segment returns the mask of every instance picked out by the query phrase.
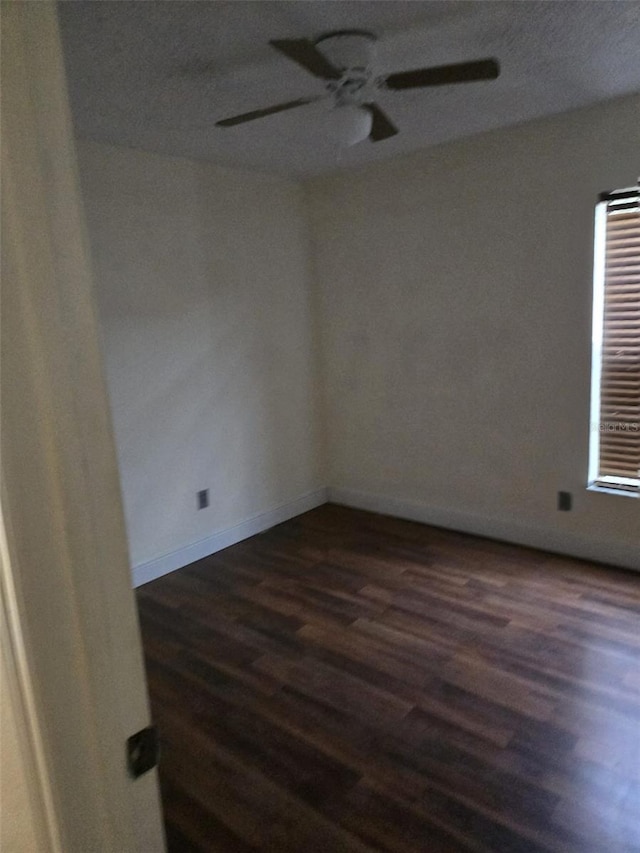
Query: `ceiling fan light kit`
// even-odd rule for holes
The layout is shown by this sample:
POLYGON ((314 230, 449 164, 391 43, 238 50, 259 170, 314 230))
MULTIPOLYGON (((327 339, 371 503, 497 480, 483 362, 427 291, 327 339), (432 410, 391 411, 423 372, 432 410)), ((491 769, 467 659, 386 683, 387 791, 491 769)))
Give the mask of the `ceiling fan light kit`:
POLYGON ((230 127, 325 99, 332 99, 333 107, 327 115, 327 132, 339 145, 350 146, 368 139, 372 142, 378 142, 395 136, 399 131, 374 99, 378 91, 389 92, 418 88, 493 80, 499 76, 499 65, 496 59, 490 58, 455 64, 403 71, 374 77, 372 68, 375 58, 376 35, 362 30, 344 30, 326 34, 314 41, 303 39, 270 40, 272 47, 314 76, 325 82, 326 95, 305 97, 220 120, 215 125, 222 127, 230 127))
POLYGON ((366 109, 356 104, 341 104, 331 110, 325 120, 329 135, 340 145, 349 147, 363 141, 369 137, 372 129, 373 119, 372 114, 366 109))

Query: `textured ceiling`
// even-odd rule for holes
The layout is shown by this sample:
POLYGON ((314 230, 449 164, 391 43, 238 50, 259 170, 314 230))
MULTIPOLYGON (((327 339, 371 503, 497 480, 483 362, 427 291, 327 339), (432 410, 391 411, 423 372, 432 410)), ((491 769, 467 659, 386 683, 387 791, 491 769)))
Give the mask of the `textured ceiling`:
POLYGON ((66 0, 58 5, 77 135, 109 143, 293 175, 311 175, 362 164, 416 150, 440 142, 558 112, 640 90, 640 2, 555 0, 413 2, 288 0, 284 2, 115 0, 66 0), (363 27, 378 34, 376 73, 496 56, 503 72, 497 81, 402 92, 380 92, 378 101, 402 132, 397 137, 374 144, 368 141, 338 153, 324 126, 328 102, 310 105, 233 128, 216 128, 213 122, 230 115, 325 91, 322 83, 269 47, 268 39, 315 38, 328 30, 363 27))

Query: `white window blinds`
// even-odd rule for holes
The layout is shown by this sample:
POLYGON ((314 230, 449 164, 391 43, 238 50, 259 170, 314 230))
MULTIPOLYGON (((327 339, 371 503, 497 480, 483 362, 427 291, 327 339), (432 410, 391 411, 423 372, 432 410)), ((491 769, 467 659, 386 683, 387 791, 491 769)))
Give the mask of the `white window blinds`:
POLYGON ((636 188, 604 194, 597 210, 596 229, 594 314, 594 380, 592 410, 592 446, 590 480, 592 485, 638 492, 640 484, 640 191, 636 188))

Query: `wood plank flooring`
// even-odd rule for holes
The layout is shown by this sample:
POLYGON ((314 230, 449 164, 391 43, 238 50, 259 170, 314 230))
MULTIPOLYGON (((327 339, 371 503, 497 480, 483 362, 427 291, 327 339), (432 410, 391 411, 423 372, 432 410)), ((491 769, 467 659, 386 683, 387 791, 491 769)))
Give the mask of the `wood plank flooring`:
POLYGON ((570 851, 574 853, 632 853, 640 849, 640 575, 332 505, 324 506, 137 590, 152 707, 162 742, 160 777, 170 853, 201 851, 426 851, 570 851))

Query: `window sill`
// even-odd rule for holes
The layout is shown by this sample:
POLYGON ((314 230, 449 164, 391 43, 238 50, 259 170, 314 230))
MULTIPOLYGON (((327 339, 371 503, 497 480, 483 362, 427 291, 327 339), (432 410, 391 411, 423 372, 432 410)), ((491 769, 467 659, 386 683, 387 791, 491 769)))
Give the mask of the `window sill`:
POLYGON ((635 492, 623 489, 617 489, 614 487, 607 487, 595 485, 586 486, 588 491, 627 497, 638 499, 640 496, 640 492, 636 491, 635 492))

